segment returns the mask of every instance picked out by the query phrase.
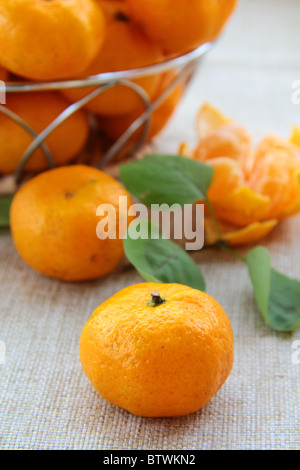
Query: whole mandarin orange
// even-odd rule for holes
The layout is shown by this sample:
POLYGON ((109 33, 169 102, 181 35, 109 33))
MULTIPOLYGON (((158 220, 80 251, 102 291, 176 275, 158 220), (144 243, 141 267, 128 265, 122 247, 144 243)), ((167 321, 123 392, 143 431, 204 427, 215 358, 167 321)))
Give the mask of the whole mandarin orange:
POLYGON ((123 239, 118 235, 119 228, 127 225, 127 209, 132 203, 129 195, 120 183, 105 173, 93 167, 82 165, 71 165, 46 171, 31 179, 20 188, 15 195, 12 202, 10 216, 10 223, 13 240, 17 251, 23 260, 32 268, 44 275, 64 281, 74 282, 98 279, 108 274, 117 266, 124 254, 123 239), (115 210, 116 218, 111 218, 110 225, 116 227, 116 237, 100 237, 96 230, 100 219, 96 214, 97 209, 101 204, 110 205, 115 210), (119 207, 119 196, 127 197, 125 205, 119 207))
MULTIPOLYGON (((172 116, 184 92, 184 84, 180 81, 152 113, 151 111, 149 119, 149 126, 145 141, 149 141, 159 134, 164 128, 172 116)), ((99 116, 98 123, 100 128, 112 141, 116 141, 129 127, 129 126, 145 112, 145 106, 141 105, 141 106, 129 114, 110 116, 99 116)), ((152 104, 156 101, 176 77, 175 72, 171 71, 163 73, 160 79, 160 83, 158 88, 152 99, 152 104)), ((127 142, 127 145, 123 146, 122 150, 127 147, 129 152, 141 136, 144 124, 136 131, 133 134, 127 142)), ((121 151, 118 156, 121 157, 125 154, 121 151)))
POLYGON ((89 380, 100 395, 109 402, 136 415, 147 417, 173 417, 193 413, 208 403, 226 381, 232 369, 234 352, 234 340, 230 320, 218 302, 206 293, 183 285, 155 283, 142 283, 125 288, 100 305, 85 324, 80 337, 79 352, 82 367, 89 380))
MULTIPOLYGON (((37 135, 42 131, 71 104, 58 92, 54 91, 48 92, 39 92, 7 93, 6 100, 6 107, 15 113, 27 123, 37 135)), ((68 163, 82 150, 87 140, 89 133, 89 123, 87 114, 84 110, 80 110, 69 117, 62 123, 46 138, 45 142, 49 149, 56 164, 61 165, 68 163)), ((4 114, 0 113, 0 138, 1 142, 0 151, 0 172, 6 174, 13 173, 17 168, 23 154, 28 147, 32 143, 33 137, 24 129, 20 125, 4 114)), ((38 148, 30 157, 23 170, 38 171, 49 168, 49 163, 42 149, 38 148)))
POLYGON ((162 46, 166 54, 171 55, 179 55, 187 52, 201 45, 214 39, 221 28, 220 22, 222 17, 228 19, 228 8, 225 1, 213 0, 178 0, 175 2, 172 0, 127 0, 131 17, 136 21, 148 36, 162 46))
POLYGON ((34 80, 42 80, 63 79, 83 71, 90 64, 101 48, 105 34, 105 21, 101 8, 94 0, 53 0, 49 1, 39 0, 0 0, 0 43, 5 46, 0 48, 0 64, 19 76, 34 80))
MULTIPOLYGON (((81 78, 111 72, 115 72, 134 69, 154 64, 162 61, 164 57, 160 46, 148 39, 130 19, 126 14, 127 10, 126 5, 119 1, 107 2, 108 8, 104 10, 106 21, 106 31, 105 40, 100 52, 94 60, 81 76, 81 78)), ((88 103, 86 108, 97 114, 104 115, 126 114, 131 112, 141 105, 142 100, 136 92, 124 85, 116 85, 88 103)), ((131 80, 137 85, 151 98, 158 88, 160 76, 156 74, 154 75, 148 75, 131 80)), ((91 92, 95 87, 85 87, 68 89, 63 91, 66 97, 72 101, 76 101, 91 92)))

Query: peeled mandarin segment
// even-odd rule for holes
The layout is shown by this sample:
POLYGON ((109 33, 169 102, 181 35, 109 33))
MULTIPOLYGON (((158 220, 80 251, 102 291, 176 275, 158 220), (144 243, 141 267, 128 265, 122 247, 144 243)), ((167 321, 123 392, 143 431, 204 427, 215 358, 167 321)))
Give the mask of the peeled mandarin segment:
POLYGON ((209 103, 204 103, 199 110, 197 114, 196 121, 196 127, 198 138, 202 139, 208 136, 211 132, 216 130, 223 126, 228 124, 232 122, 232 119, 226 116, 220 111, 215 107, 209 103))
MULTIPOLYGON (((40 92, 12 93, 7 96, 7 100, 6 107, 15 113, 20 117, 38 134, 42 131, 69 106, 69 102, 58 92, 55 91, 51 92, 40 92)), ((60 165, 68 163, 81 152, 88 138, 89 132, 89 123, 87 114, 82 109, 69 117, 62 123, 47 137, 45 141, 53 157, 55 164, 60 165)), ((12 173, 16 170, 20 162, 21 157, 33 140, 32 136, 18 124, 6 115, 0 113, 0 139, 3 143, 0 147, 0 172, 7 174, 12 173)), ((25 170, 36 171, 43 170, 49 168, 49 163, 42 149, 38 148, 30 157, 24 168, 25 170)))
POLYGON ((246 226, 254 222, 261 221, 269 217, 270 203, 270 199, 261 195, 256 193, 247 186, 243 186, 235 190, 230 194, 221 200, 212 200, 211 202, 218 218, 218 219, 237 226, 246 226))
POLYGON ((295 146, 287 141, 277 138, 270 137, 263 140, 257 149, 254 159, 254 164, 252 173, 249 182, 250 187, 261 194, 269 197, 271 202, 270 213, 270 217, 279 217, 281 213, 287 209, 294 201, 298 191, 298 180, 295 174, 300 168, 300 161, 298 161, 298 152, 295 146))
POLYGON ((220 157, 209 160, 209 164, 214 168, 214 173, 213 180, 208 190, 208 198, 213 201, 220 200, 225 197, 226 197, 239 187, 241 187, 244 183, 244 178, 242 170, 240 164, 236 161, 226 157, 220 157))
POLYGON ((296 145, 295 145, 288 140, 275 136, 271 135, 264 138, 258 145, 253 154, 254 165, 253 166, 253 171, 259 171, 259 167, 263 164, 266 159, 270 159, 267 161, 271 164, 272 158, 278 165, 282 164, 283 166, 286 159, 289 166, 293 160, 296 164, 300 162, 300 155, 299 150, 296 145))
POLYGON ((263 222, 257 222, 253 223, 242 229, 233 231, 225 234, 222 237, 223 240, 228 242, 232 246, 244 245, 248 244, 253 243, 263 238, 269 234, 275 227, 278 223, 278 220, 273 219, 263 222))
POLYGON ((87 378, 102 397, 112 404, 139 416, 153 417, 180 416, 192 413, 203 407, 220 389, 228 377, 232 368, 234 353, 234 340, 229 318, 221 307, 214 299, 203 292, 179 284, 141 283, 121 290, 97 308, 85 325, 81 334, 79 348, 80 361, 87 378))
POLYGON ((252 172, 253 170, 254 160, 253 149, 251 149, 248 154, 249 155, 245 156, 243 163, 243 168, 245 180, 248 181, 251 177, 252 172))
POLYGON ((195 150, 195 158, 203 161, 218 157, 228 157, 243 163, 248 156, 251 150, 251 143, 249 135, 244 128, 235 124, 227 124, 211 132, 204 138, 200 140, 195 150))
MULTIPOLYGON (((164 58, 161 48, 156 44, 148 39, 132 22, 117 17, 114 21, 108 23, 106 33, 105 40, 100 52, 92 63, 85 71, 82 77, 87 76, 92 76, 103 73, 114 72, 134 69, 151 65, 161 62, 164 58)), ((86 108, 97 114, 108 116, 113 115, 127 114, 133 112, 140 107, 143 102, 137 92, 124 85, 116 85, 88 103, 86 108)), ((159 86, 160 77, 158 73, 154 75, 149 75, 133 80, 146 94, 150 101, 159 86)), ((63 92, 71 101, 76 101, 91 92, 96 88, 90 87, 85 88, 73 89, 65 89, 63 92)))
POLYGON ((58 0, 54 1, 34 0, 0 0, 0 43, 6 45, 0 49, 0 63, 10 71, 22 77, 34 80, 47 80, 68 78, 84 71, 98 53, 103 43, 105 31, 105 23, 102 11, 97 3, 91 0, 58 0))
POLYGON ((280 220, 287 219, 285 218, 291 217, 299 213, 300 211, 300 169, 295 172, 294 186, 295 188, 295 193, 293 199, 288 207, 282 212, 279 215, 280 220))
POLYGON ((249 134, 246 129, 235 122, 209 103, 204 103, 199 110, 196 120, 196 128, 199 139, 198 145, 195 150, 195 159, 205 160, 221 156, 236 159, 243 163, 243 169, 246 177, 251 170, 252 165, 251 144, 251 139, 249 134))
POLYGON ((290 178, 279 179, 265 177, 265 178, 260 180, 255 186, 256 191, 270 199, 270 210, 269 215, 271 218, 275 216, 279 217, 282 212, 288 207, 289 207, 293 199, 293 195, 294 193, 293 189, 290 185, 291 181, 290 178))

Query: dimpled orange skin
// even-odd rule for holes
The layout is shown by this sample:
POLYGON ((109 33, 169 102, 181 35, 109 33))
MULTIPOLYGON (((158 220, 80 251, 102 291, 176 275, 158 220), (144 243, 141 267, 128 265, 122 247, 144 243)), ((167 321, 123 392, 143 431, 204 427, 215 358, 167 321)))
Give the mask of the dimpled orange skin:
POLYGON ((64 281, 83 281, 101 278, 113 270, 124 255, 123 240, 118 238, 98 239, 96 232, 99 219, 96 215, 97 207, 101 204, 111 204, 116 208, 117 222, 117 236, 119 216, 122 223, 127 217, 126 208, 119 211, 119 196, 128 196, 127 205, 132 204, 129 194, 116 180, 100 170, 84 165, 69 165, 44 172, 30 180, 21 187, 13 198, 10 215, 11 231, 15 246, 22 259, 32 268, 44 275, 64 281))
MULTIPOLYGON (((134 69, 158 63, 163 61, 164 57, 160 46, 147 38, 139 28, 127 16, 127 7, 125 3, 118 1, 107 2, 106 9, 103 1, 99 3, 103 9, 106 20, 106 33, 105 40, 100 52, 87 69, 83 72, 82 77, 92 76, 102 73, 115 72, 134 69)), ((97 114, 110 116, 112 115, 129 113, 140 107, 142 100, 136 92, 125 86, 120 85, 112 88, 106 91, 98 97, 87 103, 86 108, 97 114)), ((160 81, 160 76, 156 74, 154 75, 149 75, 131 80, 142 89, 150 99, 156 91, 160 81)), ((67 89, 63 91, 66 97, 72 101, 76 101, 94 90, 92 87, 79 88, 67 89)))
POLYGON ((230 320, 220 305, 209 295, 189 287, 177 284, 143 283, 125 288, 100 305, 94 312, 83 328, 80 339, 79 354, 83 370, 94 387, 102 397, 112 404, 128 411, 133 414, 146 417, 173 417, 189 414, 197 411, 210 401, 227 379, 232 369, 234 353, 234 340, 230 320), (154 290, 167 300, 164 304, 153 307, 147 305, 154 290))
POLYGON ((81 72, 89 65, 101 48, 105 33, 105 23, 102 11, 98 4, 92 0, 54 0, 48 1, 40 0, 0 0, 0 43, 4 45, 0 50, 0 64, 12 72, 26 78, 36 80, 43 80, 62 79, 81 72))
POLYGON ((151 39, 159 43, 167 54, 174 55, 179 55, 187 52, 197 47, 206 42, 213 40, 221 31, 233 10, 236 4, 236 0, 177 0, 175 3, 174 0, 127 0, 131 16, 140 26, 151 39))
MULTIPOLYGON (((54 91, 37 93, 33 92, 19 93, 14 94, 12 93, 6 95, 6 107, 15 113, 25 121, 37 135, 42 131, 71 104, 58 92, 54 91)), ((80 110, 61 123, 45 140, 45 143, 48 147, 56 164, 61 165, 68 163, 82 150, 89 136, 89 123, 87 114, 84 110, 80 110)), ((0 113, 0 140, 2 143, 0 147, 0 173, 8 174, 14 172, 20 163, 21 157, 33 140, 32 136, 18 124, 4 114, 0 113)), ((42 149, 38 148, 30 157, 23 170, 38 171, 49 168, 49 163, 42 149)))

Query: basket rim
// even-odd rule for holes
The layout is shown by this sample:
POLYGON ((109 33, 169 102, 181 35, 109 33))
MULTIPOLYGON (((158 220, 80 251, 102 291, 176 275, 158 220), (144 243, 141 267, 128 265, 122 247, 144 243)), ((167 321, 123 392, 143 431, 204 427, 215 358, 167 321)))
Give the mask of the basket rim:
POLYGON ((34 82, 30 81, 14 82, 5 82, 5 92, 10 93, 27 92, 53 90, 58 90, 72 88, 82 88, 92 86, 102 85, 108 82, 117 82, 120 80, 128 79, 128 80, 166 71, 172 68, 180 67, 191 63, 207 53, 212 47, 215 42, 206 42, 195 49, 185 54, 159 63, 144 67, 133 69, 114 72, 103 73, 87 77, 83 79, 60 80, 47 82, 34 82))

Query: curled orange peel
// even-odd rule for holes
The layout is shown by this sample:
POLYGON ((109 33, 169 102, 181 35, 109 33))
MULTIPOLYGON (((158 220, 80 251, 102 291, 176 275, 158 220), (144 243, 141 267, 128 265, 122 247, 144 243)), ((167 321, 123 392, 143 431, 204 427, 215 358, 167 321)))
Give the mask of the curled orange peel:
POLYGON ((198 141, 195 148, 191 148, 187 142, 183 142, 179 148, 179 154, 184 157, 193 158, 212 166, 215 170, 213 180, 207 194, 209 200, 219 224, 219 231, 206 207, 205 232, 206 236, 205 243, 209 245, 221 240, 233 245, 252 243, 269 234, 280 221, 300 213, 300 127, 294 125, 289 138, 285 139, 275 135, 266 135, 255 147, 252 143, 250 136, 245 128, 236 123, 211 104, 205 102, 197 113, 196 126, 198 141))

